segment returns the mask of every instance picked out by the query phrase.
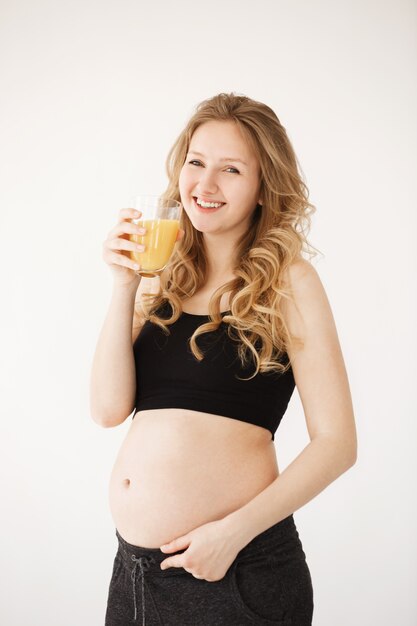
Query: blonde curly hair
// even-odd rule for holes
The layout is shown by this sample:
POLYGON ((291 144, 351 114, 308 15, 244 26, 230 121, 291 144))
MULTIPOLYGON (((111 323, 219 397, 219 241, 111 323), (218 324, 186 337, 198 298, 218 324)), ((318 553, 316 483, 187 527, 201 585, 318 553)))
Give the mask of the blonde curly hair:
MULTIPOLYGON (((243 366, 247 366, 251 353, 256 367, 251 379, 259 372, 274 370, 282 373, 290 367, 290 360, 284 365, 281 361, 290 346, 302 345, 300 338, 291 335, 280 310, 280 303, 283 298, 293 299, 285 277, 289 266, 306 252, 311 256, 318 254, 307 240, 312 214, 317 210, 308 200, 309 192, 301 177, 298 161, 285 129, 272 109, 265 104, 232 92, 219 94, 200 103, 168 153, 166 166, 169 182, 163 196, 180 201, 179 178, 193 134, 198 127, 208 121, 232 121, 236 123, 256 155, 260 166, 260 194, 263 204, 255 206, 249 229, 236 243, 236 258, 239 264, 232 268, 235 279, 225 283, 214 292, 209 303, 209 321, 198 326, 189 340, 191 351, 199 362, 204 356, 196 341, 199 336, 217 330, 222 322, 226 325, 229 337, 238 343, 238 355, 243 366), (221 295, 230 291, 230 313, 222 316, 220 312, 221 295)), ((143 293, 141 304, 143 318, 161 327, 165 334, 170 334, 168 326, 177 321, 182 312, 181 299, 188 299, 206 284, 208 265, 203 242, 203 234, 195 229, 185 211, 182 211, 180 226, 185 232, 184 236, 177 244, 168 264, 160 275, 160 288, 157 294, 143 293), (172 313, 170 317, 161 318, 156 312, 165 302, 171 305, 172 313)))

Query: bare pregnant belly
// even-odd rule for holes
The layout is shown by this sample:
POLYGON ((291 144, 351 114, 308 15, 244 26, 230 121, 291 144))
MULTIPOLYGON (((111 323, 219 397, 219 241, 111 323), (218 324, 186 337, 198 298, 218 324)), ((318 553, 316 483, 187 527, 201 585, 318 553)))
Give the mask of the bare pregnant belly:
POLYGON ((203 524, 223 517, 252 499, 278 476, 278 468, 274 445, 269 430, 230 418, 183 409, 157 409, 137 412, 118 454, 111 475, 109 489, 110 508, 115 526, 126 541, 135 545, 155 548, 203 524))

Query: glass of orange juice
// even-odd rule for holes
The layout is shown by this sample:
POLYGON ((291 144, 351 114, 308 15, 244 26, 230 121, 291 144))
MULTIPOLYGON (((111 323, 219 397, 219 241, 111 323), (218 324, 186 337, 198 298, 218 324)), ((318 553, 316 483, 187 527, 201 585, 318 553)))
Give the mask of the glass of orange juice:
POLYGON ((143 252, 130 251, 130 258, 140 265, 136 273, 146 277, 153 277, 159 275, 165 267, 173 252, 178 232, 182 206, 178 201, 160 196, 144 195, 137 195, 130 198, 130 207, 141 212, 141 216, 137 218, 132 218, 131 222, 147 230, 144 235, 130 233, 129 238, 133 242, 142 244, 146 247, 143 252))

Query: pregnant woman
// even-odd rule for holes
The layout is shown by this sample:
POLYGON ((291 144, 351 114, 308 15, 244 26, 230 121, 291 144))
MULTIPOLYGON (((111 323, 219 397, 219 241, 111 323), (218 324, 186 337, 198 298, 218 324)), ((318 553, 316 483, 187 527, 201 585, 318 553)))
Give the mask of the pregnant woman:
POLYGON ((318 273, 302 254, 309 246, 306 236, 314 206, 308 202, 308 190, 301 177, 294 150, 276 114, 267 105, 233 93, 220 94, 200 104, 172 148, 167 161, 169 181, 165 196, 182 202, 179 237, 171 259, 158 278, 140 278, 129 253, 140 245, 130 240, 132 234, 144 234, 131 220, 139 215, 132 209, 122 209, 103 246, 103 258, 112 270, 114 285, 109 310, 98 340, 91 373, 91 416, 102 427, 116 427, 135 412, 110 478, 109 500, 118 544, 109 588, 105 626, 136 624, 166 626, 229 626, 262 625, 311 626, 313 611, 313 583, 293 514, 356 462, 356 431, 348 379, 331 309, 318 273), (296 385, 301 400, 310 442, 284 471, 280 472, 273 440, 296 385))

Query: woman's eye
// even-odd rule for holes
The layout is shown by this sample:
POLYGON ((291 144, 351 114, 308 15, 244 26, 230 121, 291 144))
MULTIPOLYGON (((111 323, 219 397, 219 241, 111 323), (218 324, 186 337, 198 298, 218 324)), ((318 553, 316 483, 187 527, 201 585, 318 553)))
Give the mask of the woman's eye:
MULTIPOLYGON (((193 160, 189 161, 189 164, 196 165, 202 165, 200 164, 202 163, 197 160, 193 160)), ((237 169, 233 167, 230 167, 226 169, 229 170, 233 170, 233 173, 237 173, 238 174, 240 173, 237 169)))

